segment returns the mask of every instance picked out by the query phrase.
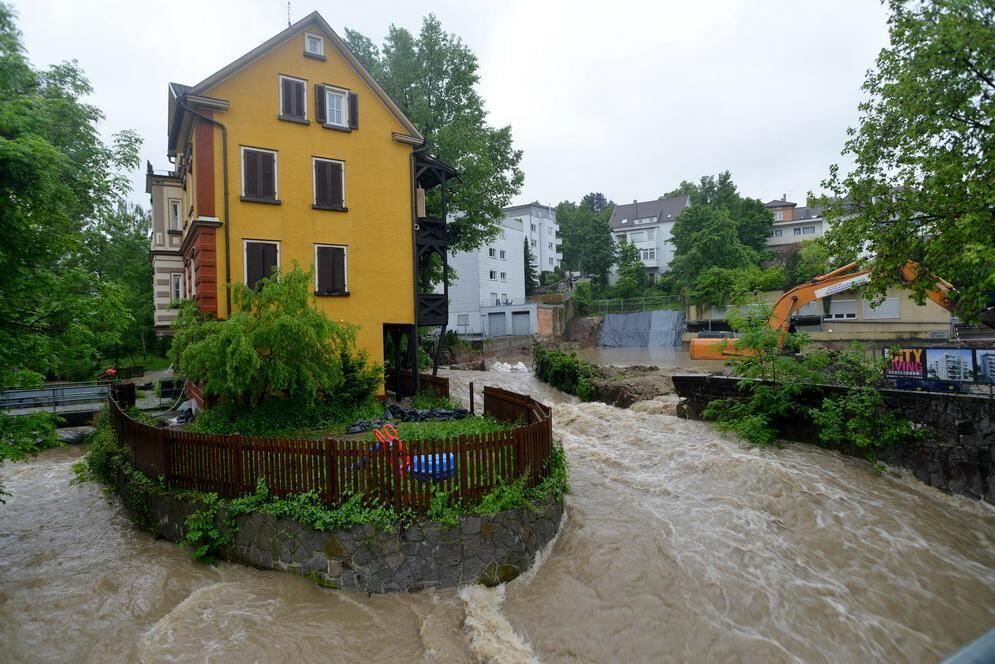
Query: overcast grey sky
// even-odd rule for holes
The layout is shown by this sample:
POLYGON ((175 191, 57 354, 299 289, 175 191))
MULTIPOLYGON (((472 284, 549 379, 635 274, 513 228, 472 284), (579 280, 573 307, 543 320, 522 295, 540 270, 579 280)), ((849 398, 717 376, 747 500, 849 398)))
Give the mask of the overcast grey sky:
MULTIPOLYGON (((379 44, 391 23, 417 31, 423 14, 433 12, 472 48, 480 60, 480 88, 493 125, 511 124, 516 146, 524 151, 525 186, 515 202, 576 200, 589 191, 601 191, 618 203, 655 198, 683 181, 729 169, 743 194, 767 200, 785 193, 801 204, 839 158, 847 127, 855 124, 863 75, 887 41, 886 11, 876 0, 702 0, 634 2, 516 0, 429 2, 367 0, 353 4, 292 0, 293 21, 317 9, 341 35, 345 26, 364 32, 379 44)), ((193 1, 148 2, 133 0, 13 0, 30 58, 37 67, 77 58, 96 90, 91 101, 106 113, 105 134, 131 127, 144 137, 143 159, 165 169, 167 82, 196 83, 286 27, 287 0, 193 1)), ((136 172, 134 201, 147 203, 142 172, 136 172)))

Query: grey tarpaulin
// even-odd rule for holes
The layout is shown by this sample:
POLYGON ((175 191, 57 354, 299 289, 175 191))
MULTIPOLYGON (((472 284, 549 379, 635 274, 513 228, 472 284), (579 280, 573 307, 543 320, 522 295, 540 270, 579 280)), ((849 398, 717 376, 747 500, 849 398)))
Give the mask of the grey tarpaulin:
POLYGON ((605 316, 599 341, 599 346, 608 347, 665 347, 679 345, 685 325, 684 311, 663 310, 625 314, 609 314, 605 316))

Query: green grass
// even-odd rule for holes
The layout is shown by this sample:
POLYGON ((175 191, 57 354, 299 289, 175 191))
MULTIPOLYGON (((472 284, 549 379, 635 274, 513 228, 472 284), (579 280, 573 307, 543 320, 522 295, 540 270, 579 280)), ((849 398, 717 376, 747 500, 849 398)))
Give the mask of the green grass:
MULTIPOLYGON (((460 420, 448 421, 411 422, 397 424, 398 434, 402 441, 445 438, 477 434, 498 432, 511 430, 514 426, 499 422, 490 416, 471 416, 460 420)), ((368 439, 373 440, 372 432, 368 439)))

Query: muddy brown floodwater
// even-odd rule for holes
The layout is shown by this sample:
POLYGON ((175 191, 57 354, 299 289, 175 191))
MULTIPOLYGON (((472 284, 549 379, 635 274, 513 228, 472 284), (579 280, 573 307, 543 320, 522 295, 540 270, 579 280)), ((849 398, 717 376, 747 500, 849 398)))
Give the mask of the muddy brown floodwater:
POLYGON ((320 589, 297 577, 227 564, 211 567, 193 563, 181 548, 134 530, 116 503, 91 484, 71 485, 71 465, 82 451, 71 448, 51 451, 28 463, 6 464, 0 472, 12 495, 0 512, 0 660, 5 662, 458 661, 861 662, 935 662, 995 625, 995 511, 990 506, 943 495, 908 478, 875 475, 867 464, 804 445, 778 450, 751 449, 701 423, 593 404, 579 404, 521 374, 451 372, 453 393, 465 397, 469 380, 529 392, 553 405, 555 430, 567 449, 573 489, 561 532, 538 566, 506 587, 381 596, 320 589))

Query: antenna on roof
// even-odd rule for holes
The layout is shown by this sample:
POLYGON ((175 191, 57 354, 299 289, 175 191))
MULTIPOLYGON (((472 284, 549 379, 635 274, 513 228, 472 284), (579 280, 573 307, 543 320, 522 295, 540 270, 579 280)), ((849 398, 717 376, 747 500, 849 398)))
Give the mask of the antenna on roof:
POLYGON ((291 4, 290 0, 288 0, 287 5, 287 26, 290 27, 291 25, 291 4))

